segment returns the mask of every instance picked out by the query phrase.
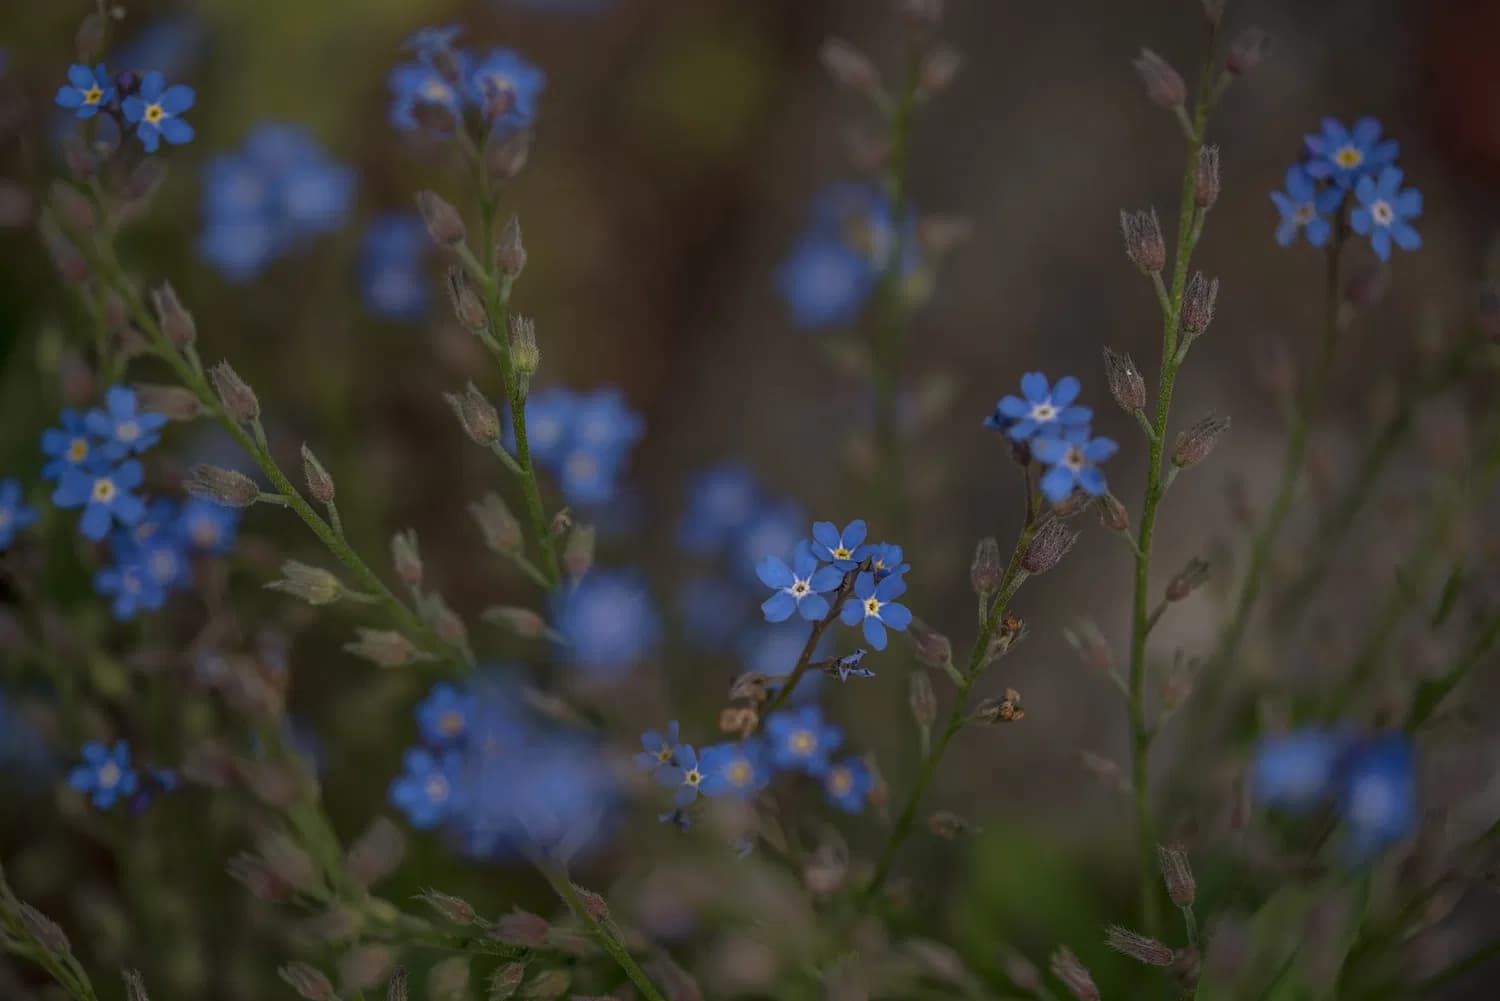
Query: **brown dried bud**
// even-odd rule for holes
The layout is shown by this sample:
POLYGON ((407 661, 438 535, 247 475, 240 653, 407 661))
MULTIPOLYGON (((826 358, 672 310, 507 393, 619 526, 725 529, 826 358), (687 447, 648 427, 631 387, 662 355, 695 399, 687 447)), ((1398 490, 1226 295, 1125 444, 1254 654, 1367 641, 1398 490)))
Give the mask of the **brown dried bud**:
POLYGON ((1121 211, 1121 224, 1127 255, 1144 274, 1161 273, 1166 261, 1166 248, 1155 209, 1131 213, 1121 211))
POLYGON ((260 415, 260 406, 256 395, 253 390, 237 373, 227 361, 221 361, 209 369, 208 374, 227 416, 237 423, 248 423, 258 419, 260 415))
POLYGON ((828 38, 819 48, 819 59, 835 83, 854 92, 867 96, 874 96, 882 91, 882 83, 879 71, 869 57, 851 43, 839 38, 828 38))
POLYGON ((429 236, 437 247, 453 247, 464 243, 467 233, 464 221, 456 208, 434 192, 425 189, 416 194, 416 204, 429 236))
POLYGON ((184 348, 194 343, 196 339, 196 327, 192 316, 181 304, 173 287, 167 282, 152 292, 152 297, 158 320, 163 332, 168 340, 177 347, 184 348))
POLYGON ((1220 418, 1210 415, 1177 436, 1172 456, 1172 463, 1179 468, 1187 468, 1198 464, 1208 457, 1220 436, 1229 429, 1231 421, 1227 418, 1220 418))
POLYGON ((963 64, 963 57, 958 51, 948 46, 940 45, 928 53, 922 61, 919 74, 919 86, 926 95, 935 95, 947 89, 963 64))
POLYGON ((307 1001, 336 1001, 336 995, 331 982, 322 972, 306 963, 298 961, 284 965, 278 971, 279 976, 307 1001))
POLYGON ((937 704, 935 692, 930 679, 926 673, 920 671, 912 673, 909 677, 909 704, 914 718, 919 726, 924 729, 930 728, 935 721, 937 713, 937 704))
POLYGON ((570 579, 581 579, 593 567, 596 543, 596 531, 594 526, 589 524, 579 524, 569 534, 562 553, 563 570, 570 579))
POLYGON ((1177 907, 1192 907, 1196 898, 1196 884, 1190 861, 1185 850, 1179 845, 1158 846, 1158 857, 1160 869, 1169 898, 1177 907))
POLYGON ((1066 946, 1059 946, 1052 954, 1050 966, 1053 973, 1077 1001, 1100 1001, 1100 993, 1090 974, 1083 966, 1074 952, 1066 946))
POLYGON ((265 588, 282 592, 317 606, 333 603, 343 595, 344 589, 338 578, 329 571, 293 560, 283 562, 281 569, 282 578, 266 584, 265 588))
POLYGON ((465 925, 481 923, 473 906, 462 898, 433 890, 427 890, 416 898, 429 906, 446 921, 459 925, 465 925))
POLYGON ((547 631, 546 620, 534 610, 518 606, 494 606, 484 610, 480 616, 483 620, 506 630, 523 639, 533 639, 543 636, 547 631))
POLYGON ((1089 619, 1081 619, 1063 629, 1063 637, 1085 665, 1103 671, 1108 671, 1113 667, 1114 659, 1112 650, 1096 623, 1089 619))
POLYGON ((1200 148, 1195 178, 1194 202, 1197 207, 1205 211, 1213 207, 1219 196, 1221 189, 1220 160, 1220 151, 1218 145, 1205 145, 1200 148))
POLYGON ((356 883, 367 888, 377 883, 395 870, 404 856, 406 839, 400 828, 385 817, 378 817, 351 845, 346 854, 345 862, 347 870, 356 883))
POLYGON ((718 724, 720 732, 729 735, 737 735, 743 738, 748 738, 759 726, 759 714, 755 709, 748 707, 727 707, 719 713, 718 724))
POLYGON ((471 381, 462 394, 443 394, 467 435, 475 443, 485 447, 490 447, 498 442, 500 434, 500 420, 498 411, 471 381))
POLYGON ((495 250, 497 267, 502 275, 513 280, 521 274, 527 262, 527 255, 522 238, 521 230, 517 216, 511 215, 498 238, 495 250))
POLYGON ((1187 97, 1186 82, 1175 69, 1152 50, 1143 48, 1140 55, 1133 63, 1150 101, 1167 110, 1183 107, 1187 97))
POLYGON ((393 565, 400 580, 408 587, 417 587, 422 583, 424 572, 424 565, 420 555, 417 533, 412 529, 393 534, 390 545, 393 565))
POLYGON ((1002 700, 992 698, 981 701, 972 715, 971 720, 979 725, 993 725, 999 722, 1007 722, 1018 721, 1024 718, 1025 712, 1020 703, 1020 694, 1014 689, 1007 689, 1002 700))
POLYGON ((1124 533, 1129 530, 1130 524, 1128 511, 1120 501, 1111 493, 1105 493, 1096 500, 1101 525, 1112 531, 1124 533))
POLYGON ((491 937, 509 944, 531 948, 540 947, 546 943, 550 925, 543 917, 524 911, 516 910, 499 919, 489 931, 491 937))
POLYGON ((951 841, 962 835, 969 833, 972 829, 971 825, 963 818, 951 811, 937 811, 928 818, 928 828, 932 834, 942 839, 951 841))
POLYGON ((344 645, 344 650, 382 667, 399 667, 412 663, 418 652, 412 643, 400 632, 361 628, 356 630, 356 641, 344 645))
POLYGON ((976 594, 983 598, 998 590, 1002 577, 1002 569, 998 541, 993 537, 986 537, 978 543, 970 569, 972 586, 976 594))
POLYGON ((1171 578, 1167 586, 1165 594, 1166 600, 1170 602, 1178 602, 1183 600, 1208 580, 1210 567, 1209 563, 1194 556, 1184 568, 1171 578))
POLYGON ((610 921, 610 911, 607 903, 601 895, 574 883, 573 888, 589 914, 595 921, 602 923, 610 921))
POLYGON ((97 230, 98 219, 95 209, 89 198, 72 185, 56 179, 51 186, 52 204, 63 227, 71 237, 87 237, 97 230))
POLYGON ((1205 332, 1212 320, 1219 284, 1218 279, 1207 280, 1200 270, 1192 276, 1185 290, 1181 306, 1180 320, 1182 328, 1191 335, 1196 336, 1205 332))
POLYGON ((540 352, 536 341, 534 321, 530 318, 516 314, 511 316, 511 354, 515 373, 522 380, 520 384, 524 395, 527 390, 529 379, 538 370, 540 362, 540 352))
POLYGON ((1225 64, 1228 72, 1236 76, 1242 76, 1254 70, 1263 60, 1269 52, 1271 44, 1270 36, 1259 27, 1251 27, 1243 30, 1232 40, 1225 64))
POLYGON ((1117 925, 1111 925, 1106 930, 1105 945, 1114 950, 1148 965, 1164 968, 1171 966, 1175 958, 1175 952, 1163 943, 1117 925))
POLYGON ((757 672, 746 672, 733 679, 729 691, 729 699, 746 699, 757 703, 764 702, 768 696, 768 689, 769 679, 767 675, 757 672))
POLYGON ((1128 354, 1120 354, 1106 347, 1103 349, 1108 389, 1118 405, 1128 413, 1134 413, 1143 410, 1146 404, 1146 388, 1144 379, 1128 354))
POLYGON ((513 180, 524 168, 528 160, 532 137, 530 131, 517 131, 501 137, 493 133, 490 140, 486 142, 484 159, 486 170, 491 178, 502 183, 513 180))
POLYGON ((174 421, 189 421, 201 417, 203 412, 200 402, 193 392, 182 387, 166 385, 137 383, 132 386, 143 411, 161 414, 174 421))
POLYGON ((193 467, 183 485, 187 493, 228 507, 247 508, 259 499, 261 492, 259 486, 247 476, 237 471, 200 463, 193 467))
POLYGON ((488 330, 488 318, 485 307, 479 296, 473 289, 463 271, 458 268, 450 268, 447 273, 447 288, 451 305, 455 315, 461 325, 472 334, 488 330))
POLYGON ((330 475, 308 446, 304 443, 301 448, 301 456, 305 483, 312 498, 324 504, 330 504, 334 501, 336 493, 335 484, 330 475))
POLYGON ((1059 521, 1053 520, 1043 525, 1032 538, 1022 559, 1022 567, 1029 573, 1035 575, 1042 574, 1056 567, 1071 549, 1079 535, 1072 531, 1059 521))
POLYGON ((486 495, 482 500, 468 505, 471 515, 478 525, 488 548, 501 555, 510 555, 520 553, 524 545, 524 537, 520 523, 499 496, 491 493, 486 495))

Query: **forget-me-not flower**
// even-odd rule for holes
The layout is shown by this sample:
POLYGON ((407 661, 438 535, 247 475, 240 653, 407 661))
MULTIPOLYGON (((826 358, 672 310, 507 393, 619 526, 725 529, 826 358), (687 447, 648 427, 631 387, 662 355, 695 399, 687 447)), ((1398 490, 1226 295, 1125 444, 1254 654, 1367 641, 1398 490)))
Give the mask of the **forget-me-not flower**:
POLYGON ((1278 243, 1286 247, 1295 240, 1299 232, 1305 233, 1308 243, 1315 247, 1324 247, 1332 232, 1331 215, 1338 210, 1344 199, 1344 190, 1330 184, 1321 187, 1301 164, 1288 168, 1285 180, 1285 191, 1271 193, 1271 198, 1281 217, 1276 233, 1278 243))
POLYGON ((194 138, 194 128, 180 116, 192 108, 195 101, 195 91, 186 85, 167 86, 161 72, 152 71, 145 75, 137 93, 125 98, 122 108, 126 121, 136 126, 137 135, 148 154, 156 152, 162 139, 174 145, 186 144, 194 138))
POLYGON ((862 631, 867 642, 878 651, 887 648, 886 627, 904 632, 910 625, 913 618, 910 610, 894 600, 906 592, 906 585, 903 577, 891 575, 877 582, 873 573, 865 572, 855 578, 853 597, 844 604, 841 614, 842 621, 847 625, 863 624, 862 631))
POLYGON ((1396 167, 1385 167, 1377 177, 1367 175, 1360 178, 1355 189, 1358 204, 1350 214, 1350 226, 1357 234, 1369 237, 1373 251, 1383 261, 1389 260, 1392 242, 1407 252, 1421 247, 1422 238, 1409 221, 1422 215, 1423 201, 1421 192, 1414 188, 1402 189, 1403 172, 1396 167))
POLYGON ((998 402, 993 413, 983 423, 986 428, 1002 431, 1014 441, 1028 441, 1038 437, 1055 436, 1087 428, 1092 417, 1092 409, 1075 404, 1081 388, 1079 380, 1067 375, 1051 385, 1043 373, 1032 372, 1024 374, 1021 380, 1022 396, 1007 395, 998 402))
POLYGON ((101 63, 92 68, 82 64, 73 64, 67 72, 68 83, 60 88, 55 97, 55 104, 74 111, 75 117, 82 119, 92 118, 101 108, 112 104, 117 91, 105 65, 101 63))
POLYGON ((829 604, 823 595, 834 590, 842 583, 843 573, 834 566, 821 566, 809 546, 799 546, 791 567, 775 556, 768 556, 757 566, 757 573, 763 583, 777 591, 760 606, 768 622, 781 622, 789 618, 795 610, 804 620, 817 621, 828 614, 829 604))

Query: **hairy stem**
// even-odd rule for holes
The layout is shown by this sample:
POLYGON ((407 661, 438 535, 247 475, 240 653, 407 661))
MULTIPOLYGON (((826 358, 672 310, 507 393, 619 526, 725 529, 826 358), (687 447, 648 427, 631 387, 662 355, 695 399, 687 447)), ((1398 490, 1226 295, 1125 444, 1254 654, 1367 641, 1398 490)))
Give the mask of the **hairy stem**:
POLYGON ((662 995, 621 942, 591 914, 566 873, 539 862, 538 868, 561 899, 594 939, 614 960, 647 1001, 666 1001, 662 995))

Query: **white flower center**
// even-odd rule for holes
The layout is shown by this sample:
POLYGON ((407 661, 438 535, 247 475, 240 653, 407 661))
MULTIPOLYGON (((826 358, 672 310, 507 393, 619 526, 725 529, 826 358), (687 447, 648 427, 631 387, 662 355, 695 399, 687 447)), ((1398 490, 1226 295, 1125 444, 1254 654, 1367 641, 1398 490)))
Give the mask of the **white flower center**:
POLYGON ((1049 400, 1034 404, 1031 410, 1030 417, 1033 421, 1044 423, 1056 420, 1059 412, 1058 408, 1049 400))
POLYGON ((1370 207, 1371 217, 1378 226, 1389 226, 1394 220, 1395 215, 1393 207, 1390 203, 1384 200, 1380 200, 1373 203, 1370 207))

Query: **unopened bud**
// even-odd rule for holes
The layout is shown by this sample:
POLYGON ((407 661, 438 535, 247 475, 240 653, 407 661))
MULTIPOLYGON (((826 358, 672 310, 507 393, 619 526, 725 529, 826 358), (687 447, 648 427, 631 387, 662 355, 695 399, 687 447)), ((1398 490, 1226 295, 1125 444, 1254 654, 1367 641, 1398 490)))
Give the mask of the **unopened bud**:
POLYGON ((500 627, 523 639, 534 639, 542 636, 548 631, 545 619, 534 610, 517 606, 493 606, 485 610, 481 616, 485 621, 500 627))
POLYGON ((57 179, 52 186, 52 202, 58 219, 71 237, 84 237, 92 235, 97 229, 98 218, 93 205, 89 198, 70 184, 57 179))
POLYGON ((918 726, 924 729, 930 728, 935 721, 937 713, 936 695, 930 679, 926 673, 921 671, 910 674, 909 691, 909 705, 918 726))
POLYGON ((301 455, 305 484, 313 498, 323 504, 329 504, 334 501, 336 493, 335 483, 325 468, 305 443, 301 446, 301 455))
POLYGON ((469 383, 462 394, 443 394, 468 437, 477 444, 488 447, 498 442, 500 434, 500 418, 496 409, 473 383, 469 383))
POLYGON ((1024 718, 1025 712, 1021 705, 1021 695, 1014 689, 1006 689, 1003 699, 984 699, 976 708, 972 716, 972 721, 981 725, 993 725, 1000 722, 1018 721, 1024 718))
POLYGON ((473 289, 463 271, 457 268, 451 268, 447 273, 447 288, 451 305, 455 315, 461 325, 471 333, 478 333, 486 330, 488 326, 488 317, 483 303, 479 296, 473 289))
POLYGON ((336 576, 326 570, 289 559, 281 565, 282 578, 264 585, 269 589, 283 592, 315 606, 330 604, 338 600, 343 595, 343 586, 336 576))
POLYGON ((1143 211, 1121 213, 1121 224, 1127 255, 1145 275, 1162 272, 1166 261, 1166 248, 1155 209, 1143 211))
POLYGON ((397 967, 393 973, 387 991, 387 1001, 409 1001, 408 976, 405 967, 397 967))
POLYGON ((480 923, 475 908, 468 902, 462 898, 433 890, 428 890, 416 898, 430 907, 445 920, 453 924, 464 925, 480 923))
POLYGON ((30 904, 21 901, 16 909, 29 935, 48 952, 56 956, 68 955, 71 951, 70 941, 61 926, 30 904))
POLYGON ((1077 1001, 1100 1001, 1101 995, 1092 977, 1073 951, 1065 946, 1059 946, 1052 954, 1050 966, 1053 973, 1077 1001))
POLYGON ((1205 332, 1212 320, 1219 283, 1217 278, 1208 280, 1201 271, 1194 273, 1188 284, 1182 300, 1180 320, 1182 328, 1191 335, 1196 336, 1205 332))
POLYGON ((1205 210, 1210 209, 1217 202, 1221 189, 1220 162, 1220 151, 1218 145, 1207 145, 1200 147, 1195 177, 1194 200, 1196 207, 1205 210))
POLYGON ((1089 619, 1082 619, 1063 629, 1063 635, 1065 640, 1086 666, 1103 671, 1108 671, 1113 667, 1114 659, 1112 650, 1096 623, 1089 619))
POLYGON ((169 420, 182 422, 194 420, 202 416, 202 408, 198 397, 191 391, 179 386, 137 383, 132 386, 142 410, 166 416, 169 420))
POLYGON ((937 811, 928 818, 928 830, 934 835, 942 839, 951 841, 962 835, 969 833, 972 829, 971 825, 963 818, 957 814, 949 811, 937 811))
POLYGON ((604 923, 610 921, 610 910, 606 900, 599 894, 575 883, 572 888, 582 902, 587 913, 597 922, 604 923))
POLYGON ((346 854, 345 864, 350 875, 360 886, 368 888, 394 872, 399 865, 406 850, 406 839, 400 828, 387 818, 379 816, 351 845, 346 854))
POLYGON ((448 606, 440 596, 432 595, 425 601, 424 616, 438 637, 448 644, 461 647, 467 644, 467 628, 460 616, 448 606))
POLYGON ((259 486, 247 476, 237 471, 211 465, 201 464, 193 467, 184 483, 184 490, 193 496, 202 498, 224 506, 239 508, 249 507, 259 499, 261 492, 259 486))
POLYGON ((1022 566, 1029 574, 1038 575, 1055 568, 1071 549, 1078 537, 1078 533, 1073 532, 1057 519, 1046 523, 1039 529, 1030 541, 1022 560, 1022 566))
POLYGON ((590 524, 580 524, 569 533, 562 555, 563 568, 568 577, 575 580, 584 576, 593 565, 596 545, 596 528, 590 524))
POLYGON ((1150 101, 1167 110, 1184 106, 1187 97, 1186 82, 1175 69, 1152 50, 1143 48, 1140 55, 1133 63, 1150 101))
POLYGON ((159 188, 166 178, 168 170, 165 158, 159 157, 144 157, 127 175, 124 186, 125 197, 132 202, 143 202, 151 197, 159 188))
POLYGON ((505 964, 496 970, 489 982, 489 1001, 503 1001, 513 996, 526 976, 526 961, 517 961, 505 964))
POLYGON ((434 192, 425 189, 416 194, 416 203, 430 239, 439 247, 453 247, 464 243, 467 233, 464 221, 456 208, 434 192))
POLYGON ((930 630, 923 630, 917 634, 916 659, 922 666, 933 669, 944 670, 952 666, 952 646, 948 637, 930 630))
POLYGON ((1228 72, 1236 76, 1242 76, 1254 70, 1263 60, 1270 50, 1271 39, 1267 33, 1258 27, 1250 27, 1242 31, 1232 40, 1225 64, 1228 72))
POLYGON ((278 970, 279 976, 307 1001, 336 1001, 336 995, 329 979, 320 971, 308 964, 299 961, 284 965, 278 970))
POLYGON ((1177 467, 1186 468, 1196 465, 1208 457, 1220 436, 1230 428, 1229 418, 1220 418, 1210 415, 1177 436, 1172 456, 1172 462, 1177 467))
POLYGON ((938 46, 926 55, 921 64, 919 75, 919 86, 926 95, 934 95, 946 90, 956 76, 963 63, 963 56, 956 50, 947 46, 938 46))
POLYGON ((1108 389, 1118 405, 1128 413, 1142 411, 1146 404, 1146 388, 1144 379, 1128 354, 1120 354, 1107 347, 1103 349, 1108 389))
POLYGON ((1002 577, 1002 570, 998 541, 993 537, 986 537, 978 543, 970 570, 972 586, 976 594, 982 598, 998 591, 1002 577))
POLYGON ((522 238, 520 225, 517 217, 512 215, 502 230, 495 249, 497 267, 502 275, 511 279, 517 278, 523 271, 527 261, 527 255, 522 238))
POLYGON ((417 653, 416 647, 403 635, 396 631, 361 628, 356 631, 356 641, 344 645, 344 650, 382 667, 399 667, 412 663, 417 653))
POLYGON ((1186 852, 1180 845, 1158 846, 1158 857, 1160 869, 1169 898, 1177 907, 1192 907, 1196 898, 1196 884, 1190 861, 1186 852))
POLYGON ((1107 492, 1096 499, 1100 523, 1104 527, 1114 532, 1123 533, 1128 531, 1130 526, 1129 515, 1122 502, 1111 493, 1107 492))
POLYGON ((492 132, 490 139, 486 142, 484 158, 486 170, 491 178, 499 182, 510 182, 523 170, 528 160, 531 143, 531 133, 523 130, 510 133, 502 136, 492 132))
POLYGON ((1208 580, 1210 565, 1200 558, 1193 557, 1184 568, 1171 578, 1167 586, 1165 595, 1167 602, 1181 602, 1208 580))
POLYGON ((1117 925, 1111 925, 1106 930, 1105 944, 1112 949, 1145 964, 1163 968, 1171 966, 1175 958, 1175 952, 1163 943, 1117 925))
POLYGON ((137 970, 122 970, 121 974, 125 985, 126 995, 126 1001, 150 1001, 143 977, 137 970))
POLYGON ((545 945, 550 926, 544 918, 529 912, 517 910, 502 917, 495 923, 490 932, 493 938, 509 944, 531 948, 545 945))
POLYGON ((424 574, 424 566, 420 554, 417 534, 413 529, 394 533, 390 545, 393 565, 400 580, 408 587, 415 587, 421 584, 424 574))
POLYGON ((169 284, 164 284, 151 293, 160 326, 167 339, 174 345, 183 349, 196 341, 196 327, 192 316, 181 304, 173 287, 169 284))
POLYGON ((528 379, 538 370, 540 363, 540 352, 536 341, 534 321, 529 317, 518 315, 511 316, 511 353, 515 374, 523 380, 521 384, 524 394, 528 379))
POLYGON ((469 505, 469 511, 479 527, 488 548, 502 555, 517 554, 523 549, 524 537, 520 523, 499 496, 492 493, 486 495, 482 500, 469 505))
POLYGON ((840 86, 865 96, 871 96, 881 92, 882 86, 880 74, 874 63, 860 50, 852 44, 840 38, 828 38, 819 48, 819 58, 832 79, 840 86))
POLYGON ((225 412, 236 423, 248 423, 258 419, 260 415, 260 406, 255 392, 238 374, 227 361, 222 361, 210 368, 208 374, 225 412))

